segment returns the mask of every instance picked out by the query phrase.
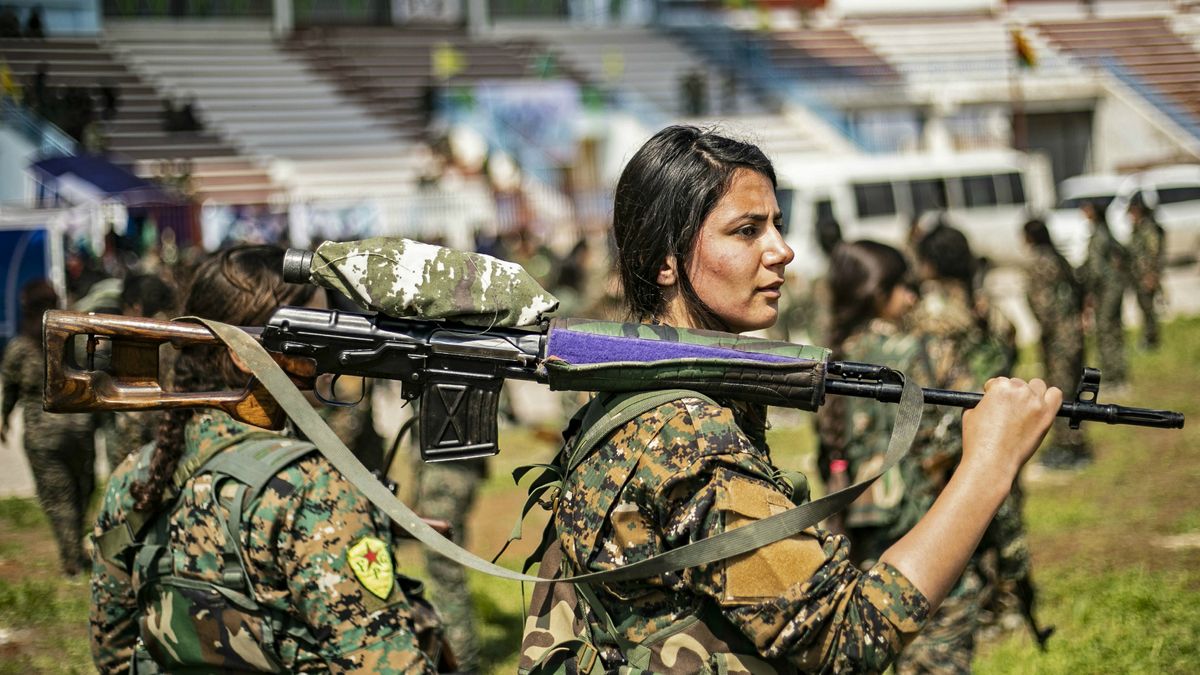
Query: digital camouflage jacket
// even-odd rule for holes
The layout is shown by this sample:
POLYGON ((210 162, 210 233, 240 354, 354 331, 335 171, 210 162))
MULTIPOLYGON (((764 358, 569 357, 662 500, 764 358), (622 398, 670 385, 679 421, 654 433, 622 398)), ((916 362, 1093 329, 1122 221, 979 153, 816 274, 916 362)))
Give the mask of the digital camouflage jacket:
MULTIPOLYGON (((308 454, 277 472, 242 514, 241 543, 245 570, 257 605, 292 626, 262 648, 280 667, 289 671, 381 672, 433 672, 429 661, 418 647, 414 633, 414 602, 420 601, 416 583, 394 574, 391 561, 389 529, 359 492, 318 454, 308 454)), ((170 604, 142 601, 158 610, 150 613, 139 604, 128 558, 106 559, 94 544, 90 622, 93 655, 100 672, 127 672, 139 634, 155 630, 154 639, 171 649, 172 642, 170 604)), ((165 503, 175 505, 167 515, 168 552, 162 563, 170 575, 206 588, 231 581, 220 578, 229 569, 220 555, 225 548, 223 520, 231 517, 224 486, 220 501, 212 496, 213 474, 201 474, 186 480, 179 495, 168 495, 165 503)), ((224 452, 263 435, 261 430, 237 422, 223 413, 203 410, 194 416, 185 429, 186 448, 179 466, 194 470, 199 458, 219 448, 224 452)), ((96 524, 93 542, 125 523, 133 512, 130 485, 148 472, 153 445, 129 456, 111 477, 96 524)), ((248 641, 249 626, 222 626, 219 608, 186 619, 215 621, 214 626, 194 625, 190 633, 214 635, 210 648, 224 654, 228 670, 266 670, 257 646, 248 641)), ((178 644, 173 647, 181 657, 195 646, 178 644)))
MULTIPOLYGON (((650 578, 597 586, 596 595, 621 637, 637 644, 687 625, 662 643, 649 663, 639 665, 641 672, 881 672, 916 634, 930 612, 927 600, 898 570, 884 563, 864 572, 849 562, 846 538, 813 528, 798 535, 728 560, 650 578), (713 654, 705 646, 713 642, 726 645, 729 653, 713 654)), ((731 409, 691 397, 660 406, 619 428, 565 478, 554 516, 568 574, 614 569, 792 508, 793 484, 771 463, 761 423, 740 426, 731 409)), ((619 648, 605 644, 601 654, 606 670, 616 669, 624 660, 619 648)))

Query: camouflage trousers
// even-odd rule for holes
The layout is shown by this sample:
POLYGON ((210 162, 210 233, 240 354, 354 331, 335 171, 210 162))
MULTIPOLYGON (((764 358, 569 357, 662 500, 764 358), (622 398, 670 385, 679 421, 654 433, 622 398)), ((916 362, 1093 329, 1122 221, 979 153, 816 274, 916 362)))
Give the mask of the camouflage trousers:
POLYGON ((972 560, 954 589, 916 638, 897 658, 893 667, 897 675, 935 674, 940 675, 970 674, 975 645, 975 636, 980 610, 980 599, 984 584, 976 560, 972 560))
POLYGON ((1124 383, 1127 378, 1127 366, 1125 348, 1125 339, 1121 313, 1124 289, 1106 288, 1097 293, 1094 320, 1094 330, 1099 357, 1099 364, 1104 376, 1104 381, 1111 384, 1124 383))
POLYGON ((1136 298, 1143 320, 1142 338, 1141 342, 1143 346, 1151 348, 1157 347, 1159 343, 1159 330, 1156 301, 1158 296, 1158 289, 1146 289, 1139 286, 1136 290, 1136 298))
MULTIPOLYGON (((1060 388, 1068 400, 1074 396, 1084 365, 1084 348, 1082 332, 1077 314, 1071 318, 1076 322, 1074 326, 1043 326, 1041 342, 1044 378, 1049 384, 1060 388)), ((1050 440, 1043 450, 1043 456, 1058 454, 1072 461, 1091 458, 1092 452, 1082 429, 1070 429, 1068 421, 1062 418, 1056 418, 1051 427, 1050 440)))
MULTIPOLYGON (((482 459, 460 462, 424 464, 418 466, 416 509, 423 517, 449 520, 453 530, 452 540, 462 547, 466 538, 467 518, 484 477, 486 465, 482 459)), ((479 648, 475 619, 475 611, 469 590, 465 568, 426 548, 426 569, 432 584, 432 595, 443 619, 446 637, 458 660, 461 672, 472 672, 480 669, 479 648)))
POLYGON ((24 440, 25 451, 34 479, 38 502, 47 515, 55 536, 63 571, 70 576, 86 570, 87 562, 83 547, 83 522, 89 499, 95 486, 94 466, 95 462, 94 438, 91 431, 76 433, 50 433, 43 430, 37 435, 26 433, 24 440))

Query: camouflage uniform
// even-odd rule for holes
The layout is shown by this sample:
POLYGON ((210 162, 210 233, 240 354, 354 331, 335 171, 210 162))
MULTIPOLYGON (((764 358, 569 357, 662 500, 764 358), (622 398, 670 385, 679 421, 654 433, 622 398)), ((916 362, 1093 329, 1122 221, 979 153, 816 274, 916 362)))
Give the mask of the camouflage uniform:
POLYGON ((95 482, 94 471, 95 456, 93 420, 91 414, 53 414, 42 410, 45 362, 40 344, 28 336, 17 336, 8 343, 0 370, 5 387, 0 418, 7 421, 18 401, 22 402, 24 425, 23 447, 34 478, 38 501, 50 520, 64 572, 74 575, 87 565, 83 549, 83 520, 95 482))
MULTIPOLYGON (((913 449, 905 460, 882 477, 845 511, 845 524, 853 546, 852 556, 856 562, 871 564, 893 543, 914 526, 929 508, 947 481, 961 454, 961 426, 956 415, 944 408, 927 406, 913 449)), ((846 462, 849 482, 855 483, 877 472, 883 462, 897 410, 894 406, 882 406, 868 399, 850 398, 827 414, 828 405, 819 412, 822 443, 828 446, 838 446, 846 462)), ((929 341, 919 335, 904 331, 888 321, 876 319, 847 339, 842 348, 842 358, 851 361, 882 364, 897 369, 924 386, 945 386, 933 370, 935 361, 929 341)))
MULTIPOLYGON (((914 636, 928 615, 928 600, 897 570, 884 562, 863 573, 850 560, 846 539, 812 527, 804 533, 728 560, 655 577, 595 586, 596 595, 621 637, 640 644, 662 629, 683 626, 643 668, 645 672, 715 672, 818 671, 823 672, 882 671, 914 636)), ((770 461, 761 409, 739 408, 739 412, 689 397, 659 406, 618 429, 565 479, 553 517, 568 574, 617 568, 760 519, 807 499, 806 482, 787 479, 770 461)), ((601 645, 601 657, 607 670, 615 669, 624 657, 614 645, 601 645)), ((594 635, 603 630, 594 614, 588 613, 594 635)))
MULTIPOLYGON (((458 462, 418 463, 416 508, 423 517, 448 521, 452 529, 452 540, 461 547, 465 544, 467 529, 467 518, 474 504, 478 491, 486 476, 486 460, 479 459, 458 462)), ((479 668, 479 650, 474 607, 465 568, 425 547, 425 567, 432 584, 432 592, 445 623, 445 634, 463 672, 473 672, 479 668)))
POLYGON ((1128 252, 1112 235, 1106 224, 1096 224, 1089 242, 1085 263, 1076 271, 1085 293, 1092 298, 1094 319, 1093 323, 1101 368, 1106 382, 1116 384, 1125 382, 1127 377, 1123 326, 1121 309, 1123 298, 1128 282, 1128 252))
MULTIPOLYGON (((1084 345, 1081 292, 1066 261, 1052 249, 1038 247, 1031 252, 1026 270, 1028 303, 1041 328, 1040 342, 1043 365, 1043 376, 1050 385, 1059 387, 1067 397, 1075 391, 1084 365, 1084 345)), ((1050 444, 1042 450, 1041 461, 1049 466, 1071 466, 1091 458, 1091 451, 1082 430, 1071 430, 1066 420, 1058 417, 1053 424, 1050 444)))
MULTIPOLYGON (((896 673, 970 673, 974 647, 974 633, 979 628, 984 598, 999 581, 987 578, 984 559, 990 549, 1019 557, 1004 564, 1004 569, 1028 567, 1028 547, 1025 542, 1025 528, 1021 513, 1019 486, 1014 483, 1013 491, 1004 503, 954 589, 925 629, 896 663, 896 673)), ((922 283, 919 302, 909 317, 914 330, 925 337, 931 356, 930 369, 916 371, 919 386, 978 391, 989 378, 1006 374, 1012 360, 1007 342, 987 333, 967 297, 966 289, 954 283, 933 280, 922 283), (931 374, 932 381, 924 381, 925 374, 931 374)), ((940 459, 943 472, 940 484, 931 485, 938 493, 961 456, 961 411, 943 407, 938 429, 948 432, 941 437, 940 459)))
MULTIPOLYGON (((191 622, 185 629, 155 623, 155 615, 140 608, 127 563, 106 559, 95 545, 90 619, 93 656, 101 672, 126 672, 141 632, 150 631, 157 640, 183 654, 206 648, 218 651, 230 670, 259 670, 262 651, 269 651, 287 671, 433 672, 428 658, 417 646, 415 630, 420 585, 397 574, 378 596, 351 566, 354 548, 368 541, 390 542, 389 529, 366 499, 319 455, 309 453, 273 476, 259 497, 242 512, 242 565, 258 607, 292 627, 272 644, 258 646, 242 625, 223 625, 220 611, 205 612, 203 616, 160 616, 163 621, 179 620, 191 622), (174 633, 214 636, 207 646, 172 643, 174 633)), ((200 474, 187 479, 179 495, 166 495, 177 506, 164 516, 170 543, 170 567, 178 577, 216 585, 222 583, 225 536, 222 521, 233 515, 212 493, 212 474, 200 474)), ((203 456, 228 451, 262 431, 235 421, 223 413, 204 410, 193 417, 185 429, 186 448, 179 464, 185 466, 203 456)), ((147 474, 153 445, 127 458, 111 478, 95 527, 96 540, 124 523, 133 514, 132 482, 147 474)))
POLYGON ((1152 216, 1145 213, 1133 223, 1130 242, 1128 247, 1132 270, 1132 278, 1138 304, 1143 316, 1144 325, 1142 343, 1148 347, 1156 347, 1159 341, 1157 312, 1155 302, 1162 289, 1161 284, 1164 266, 1165 249, 1164 244, 1165 234, 1162 227, 1156 222, 1152 216))

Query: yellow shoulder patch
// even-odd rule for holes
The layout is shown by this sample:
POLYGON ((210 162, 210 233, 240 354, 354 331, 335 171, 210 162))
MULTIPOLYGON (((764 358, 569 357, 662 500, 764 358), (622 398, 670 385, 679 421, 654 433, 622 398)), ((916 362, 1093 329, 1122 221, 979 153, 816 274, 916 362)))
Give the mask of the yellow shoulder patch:
POLYGON ((349 565, 360 582, 369 592, 386 601, 394 586, 394 566, 387 544, 378 538, 367 536, 360 539, 348 549, 346 555, 349 565))

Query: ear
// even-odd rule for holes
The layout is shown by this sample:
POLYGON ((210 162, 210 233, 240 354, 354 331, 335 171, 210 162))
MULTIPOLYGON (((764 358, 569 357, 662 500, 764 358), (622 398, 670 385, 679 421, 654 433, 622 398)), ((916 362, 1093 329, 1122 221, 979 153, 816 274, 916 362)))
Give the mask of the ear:
POLYGON ((672 255, 667 256, 659 270, 656 281, 659 286, 664 287, 674 286, 678 280, 676 266, 676 257, 672 255))

